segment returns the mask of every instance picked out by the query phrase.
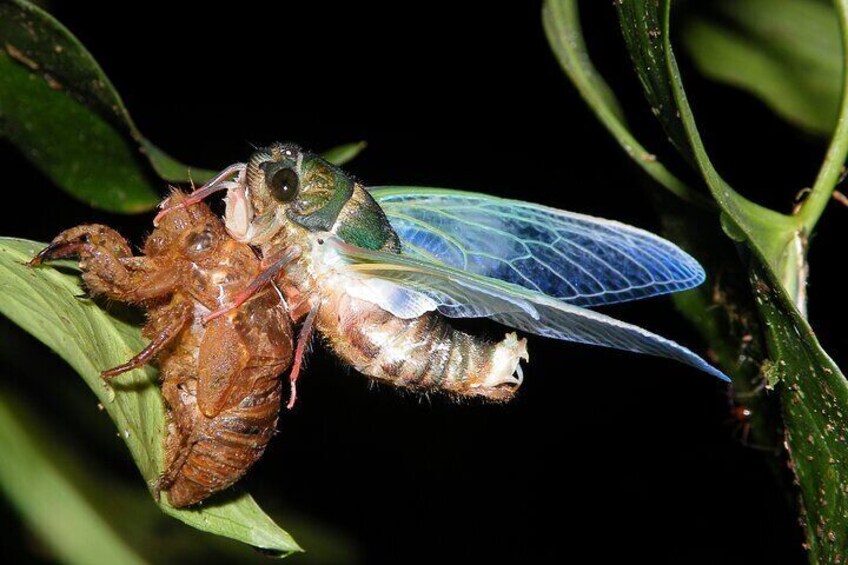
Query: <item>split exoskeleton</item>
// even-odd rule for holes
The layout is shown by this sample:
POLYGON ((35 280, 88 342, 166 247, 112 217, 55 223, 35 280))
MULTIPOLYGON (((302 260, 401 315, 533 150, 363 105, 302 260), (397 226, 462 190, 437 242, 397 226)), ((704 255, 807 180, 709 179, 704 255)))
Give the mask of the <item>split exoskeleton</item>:
MULTIPOLYGON (((169 504, 178 507, 192 505, 233 484, 259 459, 275 431, 281 404, 281 386, 279 375, 289 367, 292 357, 292 330, 285 304, 272 286, 257 290, 240 307, 208 320, 209 315, 225 307, 261 273, 260 262, 250 247, 231 238, 220 221, 204 203, 170 213, 147 238, 142 255, 134 256, 128 242, 113 229, 99 225, 83 225, 62 232, 31 263, 71 256, 79 256, 83 279, 90 292, 116 301, 144 306, 148 318, 142 334, 151 340, 147 347, 127 363, 102 373, 107 380, 156 359, 160 369, 162 393, 168 409, 165 468, 154 489, 167 492, 169 504)), ((178 204, 185 196, 176 191, 169 200, 178 204)))

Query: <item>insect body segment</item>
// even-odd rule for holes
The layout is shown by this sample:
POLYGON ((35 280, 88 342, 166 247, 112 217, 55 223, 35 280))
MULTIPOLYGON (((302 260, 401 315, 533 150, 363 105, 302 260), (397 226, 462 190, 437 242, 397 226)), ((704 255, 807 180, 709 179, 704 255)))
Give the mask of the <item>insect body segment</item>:
POLYGON ((400 318, 368 301, 352 296, 341 286, 327 286, 324 290, 324 306, 319 311, 317 322, 318 329, 334 352, 344 361, 363 374, 383 382, 419 392, 442 392, 455 396, 471 396, 500 401, 510 400, 523 381, 519 361, 528 359, 525 339, 518 339, 515 333, 509 334, 498 344, 455 329, 442 316, 432 313, 409 319, 400 318))
MULTIPOLYGON (((156 359, 161 369, 162 391, 169 411, 164 472, 156 487, 167 492, 169 504, 179 507, 195 504, 236 482, 262 454, 275 430, 281 404, 280 373, 289 367, 292 357, 292 330, 289 315, 275 288, 267 286, 257 290, 245 303, 204 325, 204 316, 231 303, 233 297, 261 273, 260 261, 249 247, 230 238, 220 220, 203 203, 177 208, 163 217, 144 245, 144 255, 133 257, 128 243, 116 232, 103 226, 80 226, 63 232, 33 262, 73 255, 79 256, 84 279, 91 292, 119 301, 140 304, 147 309, 148 321, 142 333, 152 340, 147 348, 127 363, 103 374, 110 378, 156 359)), ((175 206, 184 201, 185 195, 176 191, 170 199, 175 206)))
POLYGON ((275 431, 281 405, 281 383, 278 375, 290 364, 292 347, 291 327, 274 291, 259 294, 229 315, 212 321, 204 328, 196 320, 192 320, 192 330, 177 347, 189 355, 166 355, 160 363, 164 377, 162 393, 172 411, 166 448, 166 469, 157 487, 168 491, 168 501, 175 506, 186 506, 196 503, 236 482, 260 458, 275 431), (200 342, 195 345, 192 333, 203 333, 200 342))

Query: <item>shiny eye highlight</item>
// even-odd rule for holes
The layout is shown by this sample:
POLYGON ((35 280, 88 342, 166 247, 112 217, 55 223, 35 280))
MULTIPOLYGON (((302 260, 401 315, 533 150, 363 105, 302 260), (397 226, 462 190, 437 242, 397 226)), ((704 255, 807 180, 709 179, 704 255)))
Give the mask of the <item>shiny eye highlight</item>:
POLYGON ((270 178, 266 177, 266 184, 273 198, 279 202, 289 202, 295 198, 299 189, 299 179, 296 172, 291 168, 286 167, 273 172, 270 178))
POLYGON ((214 234, 208 229, 204 229, 203 231, 194 233, 189 236, 186 242, 186 249, 189 255, 198 255, 207 252, 214 246, 215 238, 214 234))

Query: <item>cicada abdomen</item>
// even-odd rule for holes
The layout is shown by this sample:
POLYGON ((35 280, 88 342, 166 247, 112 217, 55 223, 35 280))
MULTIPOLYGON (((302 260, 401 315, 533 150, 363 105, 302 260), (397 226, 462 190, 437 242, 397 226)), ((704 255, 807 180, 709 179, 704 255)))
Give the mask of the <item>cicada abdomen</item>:
POLYGON ((435 312, 410 319, 400 318, 369 302, 352 296, 337 285, 323 286, 322 302, 316 321, 318 330, 338 356, 364 375, 392 385, 420 392, 441 392, 460 397, 480 397, 495 401, 506 401, 512 398, 522 382, 521 360, 527 360, 526 339, 519 339, 515 333, 508 333, 501 342, 493 342, 483 337, 469 334, 452 327, 446 319, 435 312))
POLYGON ((169 503, 178 507, 193 505, 237 482, 263 454, 268 443, 276 432, 281 403, 281 383, 278 375, 290 364, 292 350, 290 322, 282 309, 275 291, 271 290, 257 295, 229 315, 212 320, 200 333, 199 344, 189 334, 187 342, 178 344, 174 355, 167 356, 160 364, 165 377, 162 389, 163 395, 171 410, 166 448, 166 468, 156 487, 167 492, 169 503), (193 363, 185 364, 188 358, 195 358, 193 363))

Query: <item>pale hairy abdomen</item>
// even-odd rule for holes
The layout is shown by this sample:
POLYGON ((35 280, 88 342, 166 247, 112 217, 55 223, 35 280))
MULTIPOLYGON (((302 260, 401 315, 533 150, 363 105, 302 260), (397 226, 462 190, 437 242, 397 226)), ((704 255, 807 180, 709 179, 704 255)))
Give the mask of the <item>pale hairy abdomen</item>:
POLYGON ((478 397, 500 401, 510 400, 521 383, 520 359, 527 359, 526 340, 517 338, 516 333, 510 333, 500 342, 494 342, 457 330, 442 316, 432 311, 412 320, 399 318, 370 302, 350 296, 341 285, 323 285, 322 304, 316 321, 318 329, 338 356, 365 375, 393 385, 421 392, 442 392, 457 396, 478 397))

